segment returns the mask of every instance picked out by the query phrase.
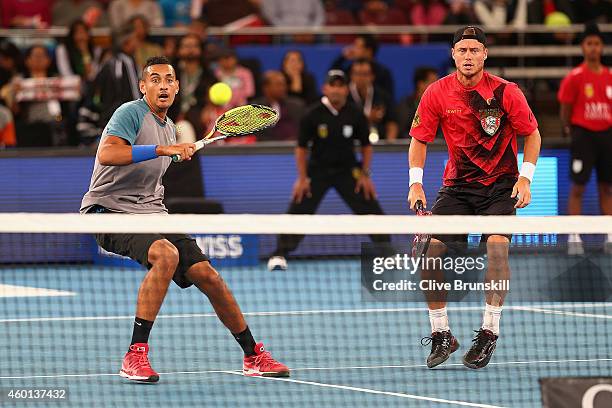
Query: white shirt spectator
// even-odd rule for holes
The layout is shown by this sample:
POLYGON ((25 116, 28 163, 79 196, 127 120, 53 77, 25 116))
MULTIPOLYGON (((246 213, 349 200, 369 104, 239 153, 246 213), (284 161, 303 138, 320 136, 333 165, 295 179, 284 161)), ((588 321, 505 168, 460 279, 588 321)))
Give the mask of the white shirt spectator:
POLYGON ((157 2, 150 0, 113 0, 109 7, 109 17, 113 29, 116 30, 122 26, 132 17, 138 15, 142 15, 146 17, 151 27, 160 27, 164 25, 164 19, 162 10, 157 2))
POLYGON ((294 27, 315 26, 320 26, 324 24, 325 17, 325 13, 320 0, 262 0, 262 11, 265 18, 274 26, 294 27))

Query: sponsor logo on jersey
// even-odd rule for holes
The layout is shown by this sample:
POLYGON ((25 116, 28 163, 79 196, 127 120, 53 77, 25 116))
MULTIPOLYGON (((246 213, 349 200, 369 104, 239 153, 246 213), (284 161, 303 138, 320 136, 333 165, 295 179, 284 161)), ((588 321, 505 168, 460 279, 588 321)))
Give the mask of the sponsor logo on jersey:
POLYGON ((493 136, 498 130, 500 126, 502 113, 500 109, 496 108, 489 109, 483 109, 479 110, 480 122, 483 129, 489 136, 493 136))

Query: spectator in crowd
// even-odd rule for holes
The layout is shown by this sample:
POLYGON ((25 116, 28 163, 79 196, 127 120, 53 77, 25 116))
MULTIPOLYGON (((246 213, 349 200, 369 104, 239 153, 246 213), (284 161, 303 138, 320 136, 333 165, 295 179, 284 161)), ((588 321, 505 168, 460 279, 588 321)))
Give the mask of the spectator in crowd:
POLYGON ((51 6, 52 2, 48 1, 16 0, 0 0, 0 8, 3 28, 45 28, 51 25, 51 6))
POLYGON ((78 128, 82 136, 82 143, 88 144, 96 140, 100 136, 101 131, 117 108, 123 103, 141 98, 139 87, 139 74, 133 57, 138 43, 132 25, 126 25, 115 36, 116 50, 113 56, 105 62, 91 87, 84 104, 79 113, 79 123, 78 128))
POLYGON ((0 149, 3 149, 7 147, 11 147, 16 145, 16 139, 14 122, 12 112, 5 105, 0 105, 0 149))
POLYGON ((204 18, 200 17, 201 18, 193 19, 188 27, 188 33, 197 35, 199 37, 202 44, 203 54, 203 58, 208 61, 218 54, 221 46, 221 42, 217 41, 211 40, 208 35, 208 22, 204 18))
POLYGON ((38 146, 60 146, 67 144, 67 135, 64 122, 63 107, 56 92, 51 92, 47 84, 40 87, 26 80, 31 79, 44 80, 55 76, 52 67, 52 60, 47 48, 41 45, 34 45, 27 50, 24 57, 25 73, 24 79, 16 78, 13 82, 13 92, 14 98, 10 103, 12 109, 16 116, 16 131, 19 145, 38 146))
POLYGON ((210 26, 223 26, 244 18, 257 18, 260 13, 260 6, 261 0, 192 0, 192 8, 195 12, 192 13, 192 18, 197 18, 202 17, 208 22, 210 26))
MULTIPOLYGON (((328 26, 357 25, 355 18, 351 12, 338 6, 338 0, 324 0, 325 16, 325 24, 328 26)), ((353 35, 338 34, 340 35, 333 35, 333 39, 335 43, 349 43, 353 41, 356 36, 353 35)))
POLYGON ((450 25, 464 25, 475 24, 477 20, 472 8, 469 0, 449 0, 449 10, 445 20, 443 24, 450 25))
POLYGON ((0 44, 0 89, 10 82, 22 69, 22 56, 20 50, 11 41, 3 40, 0 44))
POLYGON ((163 40, 162 50, 162 55, 167 57, 168 59, 173 60, 176 58, 178 43, 177 39, 173 36, 166 36, 163 40))
POLYGON ((56 0, 52 8, 52 22, 54 26, 69 26, 75 21, 80 19, 85 22, 89 27, 98 26, 108 26, 109 23, 107 15, 99 1, 93 0, 56 0))
POLYGON ((284 55, 282 66, 282 72, 285 76, 288 87, 288 95, 299 98, 307 105, 316 101, 319 97, 314 76, 306 70, 303 56, 300 51, 294 50, 290 50, 284 55))
POLYGON ((94 45, 89 33, 89 27, 81 20, 76 20, 71 25, 67 37, 55 48, 56 63, 60 76, 78 75, 85 81, 92 81, 97 75, 102 54, 102 49, 94 45))
POLYGON ((191 10, 191 0, 158 0, 164 16, 164 24, 166 27, 183 26, 187 26, 191 23, 191 18, 190 14, 191 10))
POLYGON ((416 69, 413 77, 414 93, 401 100, 396 109, 398 119, 399 137, 403 138, 409 136, 409 132, 420 100, 426 88, 438 79, 438 74, 435 68, 422 66, 416 69))
POLYGON ((198 98, 207 93, 210 86, 216 82, 214 75, 209 69, 206 61, 203 56, 203 45, 199 37, 195 34, 187 34, 180 39, 177 52, 178 60, 174 65, 176 70, 176 77, 179 81, 179 92, 176 96, 174 104, 168 111, 168 116, 175 122, 183 119, 187 112, 198 104, 198 98))
MULTIPOLYGON (((364 6, 358 14, 358 18, 363 25, 372 25, 376 26, 393 25, 406 25, 407 22, 406 18, 402 12, 396 8, 390 7, 384 0, 364 0, 364 6)), ((380 40, 384 42, 398 42, 401 37, 397 35, 381 35, 380 40)))
POLYGON ((218 60, 218 65, 214 72, 217 79, 229 85, 232 90, 232 97, 230 101, 226 106, 227 109, 246 104, 249 98, 253 97, 255 93, 255 84, 253 76, 250 70, 238 64, 238 60, 234 50, 225 48, 220 52, 218 60))
POLYGON ((162 55, 163 49, 159 44, 149 41, 149 36, 150 28, 148 20, 144 15, 134 15, 127 22, 133 26, 135 37, 137 41, 136 51, 134 56, 137 66, 138 71, 140 72, 144 66, 146 62, 150 57, 162 55))
MULTIPOLYGON (((390 96, 384 90, 379 87, 374 85, 374 79, 373 66, 370 60, 364 59, 360 59, 353 62, 350 72, 349 95, 349 101, 351 101, 361 108, 368 119, 370 129, 370 133, 378 134, 379 139, 394 140, 398 138, 398 125, 394 107, 394 103, 390 96)), ((369 141, 376 142, 376 139, 369 141)))
POLYGON ((447 8, 444 2, 440 0, 427 1, 423 0, 416 0, 410 8, 409 11, 410 20, 413 25, 428 25, 437 26, 443 24, 447 15, 447 8))
POLYGON ((323 26, 325 14, 322 4, 320 0, 262 0, 262 12, 264 17, 270 24, 274 26, 290 27, 323 26))
MULTIPOLYGON (((88 26, 81 20, 76 20, 70 27, 68 35, 55 49, 56 63, 60 76, 64 77, 68 77, 76 75, 81 78, 81 95, 87 95, 87 88, 95 78, 99 70, 102 54, 102 49, 94 45, 90 36, 88 26)), ((78 144, 79 138, 77 131, 78 111, 82 101, 65 102, 66 123, 70 144, 78 144)))
POLYGON ((285 140, 296 141, 299 127, 299 121, 304 110, 305 104, 302 100, 288 95, 287 90, 287 82, 285 76, 279 71, 266 71, 263 76, 263 85, 262 83, 263 96, 254 100, 253 102, 271 107, 281 114, 276 126, 261 131, 257 136, 257 141, 274 141, 285 140))
POLYGON ((473 5, 474 13, 480 25, 486 28, 498 28, 506 25, 508 17, 508 0, 476 0, 473 5))
POLYGON ((379 87, 386 92, 393 98, 394 94, 394 85, 392 75, 388 68, 374 60, 378 49, 378 43, 372 35, 366 34, 360 34, 355 39, 353 44, 344 48, 341 55, 332 63, 332 69, 340 69, 347 73, 352 62, 358 59, 366 59, 371 61, 374 69, 375 85, 379 87))
POLYGON ((111 25, 114 30, 118 30, 133 17, 139 15, 145 16, 152 27, 160 27, 164 25, 164 17, 160 6, 156 1, 150 0, 113 0, 110 5, 108 11, 111 25))

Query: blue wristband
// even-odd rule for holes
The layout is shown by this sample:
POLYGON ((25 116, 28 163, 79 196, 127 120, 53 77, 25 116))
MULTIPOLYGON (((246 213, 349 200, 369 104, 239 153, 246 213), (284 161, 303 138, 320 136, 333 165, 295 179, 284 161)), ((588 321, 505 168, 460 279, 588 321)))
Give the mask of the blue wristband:
POLYGON ((158 156, 156 152, 156 145, 133 145, 132 148, 132 163, 136 163, 157 158, 158 156))

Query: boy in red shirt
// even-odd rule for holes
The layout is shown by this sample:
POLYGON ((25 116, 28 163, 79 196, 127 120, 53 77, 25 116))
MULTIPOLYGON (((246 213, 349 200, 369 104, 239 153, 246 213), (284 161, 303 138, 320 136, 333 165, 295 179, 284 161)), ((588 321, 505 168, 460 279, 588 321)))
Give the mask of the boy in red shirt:
MULTIPOLYGON (((412 209, 419 200, 427 205, 422 183, 427 144, 434 140, 439 124, 448 146, 449 158, 443 177, 443 184, 432 210, 432 214, 449 215, 514 215, 517 208, 525 208, 531 201, 530 185, 539 153, 541 141, 537 122, 523 94, 516 84, 484 72, 484 62, 487 57, 486 36, 480 28, 468 25, 455 33, 452 45, 452 54, 457 71, 431 84, 424 93, 417 110, 410 133, 412 139, 409 150, 410 184, 409 201, 412 209), (519 174, 517 163, 517 138, 525 135, 523 163, 519 174)), ((506 290, 491 290, 486 293, 486 302, 482 327, 478 330, 472 346, 463 358, 464 365, 476 369, 487 365, 494 351, 499 333, 499 324, 503 302, 506 294, 506 290)), ((427 361, 428 367, 432 368, 444 362, 459 346, 449 327, 445 292, 428 292, 426 296, 432 332, 431 338, 432 349, 427 361)), ((485 282, 509 281, 510 273, 508 258, 510 236, 493 234, 482 236, 487 244, 488 267, 485 282)), ((442 257, 448 248, 467 240, 467 235, 434 235, 426 255, 430 257, 442 257)), ((441 271, 423 267, 422 279, 440 280, 441 271)))
MULTIPOLYGON (((561 105, 560 114, 565 136, 571 135, 571 163, 570 176, 573 183, 568 203, 568 215, 580 215, 584 190, 594 166, 596 167, 601 214, 612 215, 612 108, 612 74, 609 68, 603 65, 601 61, 604 45, 603 37, 596 25, 588 25, 585 30, 581 44, 584 58, 584 62, 574 69, 563 79, 558 94, 558 99, 561 105)), ((575 255, 584 254, 580 235, 573 234, 568 237, 568 253, 575 255)), ((612 234, 608 234, 606 246, 607 251, 611 248, 612 234)))

